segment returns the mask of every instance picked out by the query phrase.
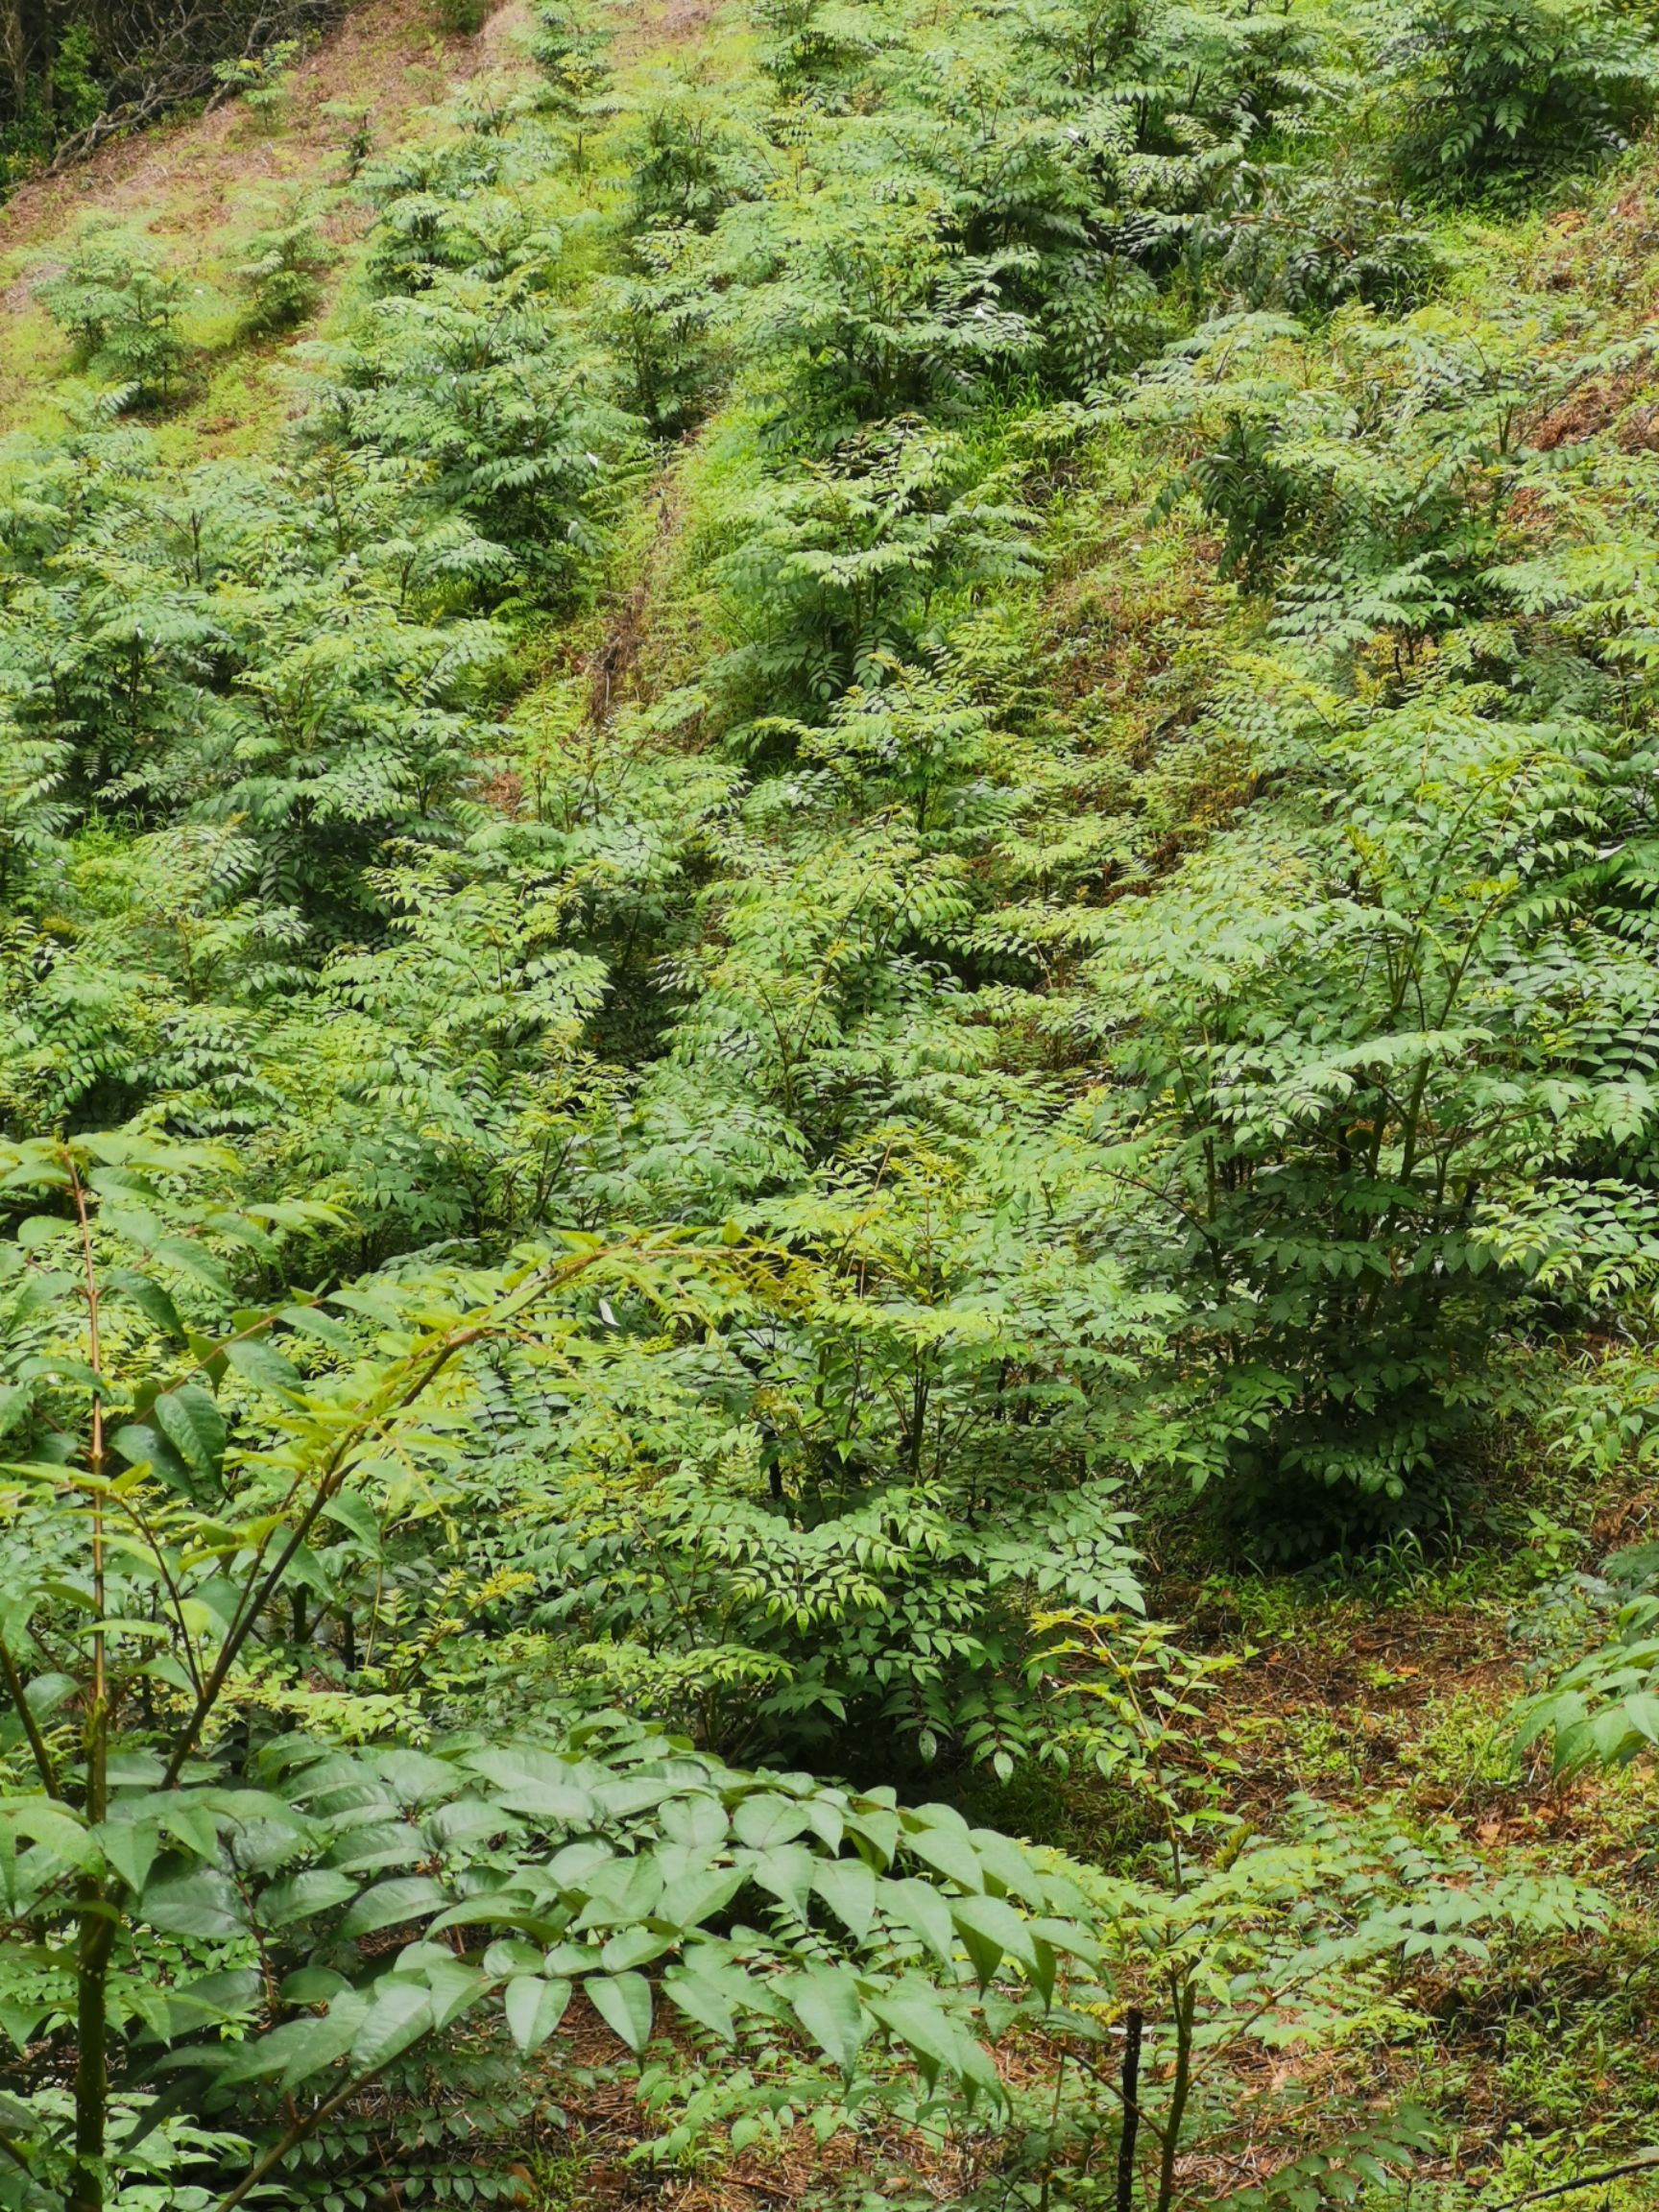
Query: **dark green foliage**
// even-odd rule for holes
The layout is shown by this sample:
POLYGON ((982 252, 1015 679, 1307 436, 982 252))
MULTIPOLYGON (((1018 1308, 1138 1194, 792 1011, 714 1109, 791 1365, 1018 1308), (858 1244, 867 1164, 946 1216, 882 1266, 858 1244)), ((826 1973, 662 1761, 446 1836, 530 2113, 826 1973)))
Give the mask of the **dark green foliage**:
POLYGON ((722 578, 754 636, 722 661, 716 675, 741 698, 788 709, 820 710, 857 683, 879 682, 882 668, 907 660, 922 648, 934 601, 953 588, 1011 580, 1029 570, 1021 532, 1022 513, 982 481, 969 485, 967 458, 958 442, 911 417, 842 442, 828 459, 757 503, 752 535, 722 564, 722 578))
POLYGON ((1162 920, 1155 942, 1130 920, 1102 956, 1115 978, 1133 978, 1134 1031, 1122 1049, 1145 1098, 1174 1107, 1138 1166, 1183 1223, 1193 1288, 1213 1270, 1227 1455, 1260 1510, 1275 1480, 1400 1496, 1431 1481, 1494 1387, 1481 1366, 1515 1287, 1512 1268, 1543 1264, 1554 1238, 1593 1239, 1618 1159, 1649 1141, 1617 1049, 1606 1053, 1605 1022, 1647 1022, 1646 958, 1627 951, 1624 926, 1599 926, 1639 814, 1647 748, 1600 748, 1585 724, 1516 725, 1495 690, 1433 686, 1395 713, 1336 716, 1331 735, 1310 723, 1276 762, 1285 796, 1221 856, 1191 869, 1181 930, 1162 920), (1296 872, 1294 912, 1252 892, 1269 866, 1296 872), (1328 845, 1317 817, 1334 772, 1346 795, 1340 834, 1328 845), (1199 947, 1214 980, 1187 993, 1199 947), (1531 1044, 1543 1023, 1555 1040, 1542 1060, 1531 1044))
POLYGON ((632 225, 642 233, 709 228, 737 198, 753 196, 764 178, 760 155, 713 97, 694 84, 677 85, 638 118, 628 151, 632 225))
POLYGON ((493 283, 476 276, 437 276, 414 297, 387 299, 352 346, 330 353, 328 384, 308 417, 306 444, 316 457, 361 455, 406 465, 408 478, 421 486, 420 505, 450 532, 442 570, 457 591, 484 596, 520 573, 551 596, 565 590, 597 549, 606 461, 613 466, 629 447, 631 424, 606 400, 593 364, 580 352, 529 270, 493 283))
POLYGON ((1423 0, 1388 52, 1407 115, 1394 156, 1403 175, 1429 192, 1513 195, 1550 176, 1580 168, 1624 145, 1659 101, 1659 44, 1631 10, 1601 0, 1423 0))
POLYGON ((583 173, 590 141, 617 107, 612 96, 608 32, 599 9, 572 5, 569 0, 536 0, 530 50, 545 81, 541 102, 561 131, 576 172, 583 173))
POLYGON ((246 298, 248 325, 258 333, 284 331, 307 318, 317 305, 333 258, 319 230, 315 211, 299 203, 279 210, 276 222, 249 237, 246 258, 234 268, 234 275, 246 298))
POLYGON ((12 84, 9 107, 0 107, 0 192, 24 178, 51 156, 61 139, 74 137, 93 124, 105 106, 106 87, 100 77, 96 40, 86 22, 71 19, 49 54, 38 49, 32 58, 12 51, 12 84))
MULTIPOLYGON (((1383 2191, 1429 2137, 1355 2085, 1497 1941, 1592 1931, 1595 1903, 1345 1779, 1343 1815, 1259 1789, 1247 1832, 1211 1691, 1223 1664, 1142 1610, 1194 1556, 1346 1552, 1479 1501, 1501 1431, 1578 1332, 1640 1334, 1659 1269, 1653 575, 1647 336, 1560 294, 1570 226, 1538 242, 1433 206, 1581 167, 1640 118, 1647 49, 1610 17, 1549 14, 1548 85, 1501 25, 1218 0, 1024 8, 790 0, 761 12, 762 69, 691 50, 661 73, 593 8, 539 8, 532 67, 482 76, 379 158, 347 136, 368 224, 325 328, 279 365, 301 398, 251 458, 193 461, 196 421, 121 421, 185 397, 177 282, 96 231, 44 294, 90 377, 0 469, 0 1825, 3 2206, 510 2201, 525 2134, 560 2127, 578 1984, 674 2160, 706 2161, 800 2125, 945 2139, 971 2212, 1117 2206, 1125 2008, 1142 2011, 1146 2128, 1124 2171, 1133 2212, 1187 2212, 1238 2150, 1273 2212, 1383 2191), (1085 1802, 1098 1867, 1036 1858, 958 1808, 1085 1802), (1298 2105, 1278 2089, 1305 2058, 1337 2086, 1298 2105), (176 2103, 128 2144, 134 2103, 171 2080, 176 2103)), ((1651 1741, 1652 1598, 1623 1585, 1623 1636, 1538 1711, 1570 1763, 1651 1741)), ((319 212, 298 202, 248 243, 240 274, 265 371, 319 301, 319 212)), ((1635 1367, 1570 1413, 1597 1464, 1643 1436, 1652 1377, 1635 1367)), ((279 54, 232 74, 279 96, 279 54)))
POLYGON ((37 286, 37 297, 71 341, 77 365, 119 387, 124 405, 160 407, 177 398, 188 349, 180 326, 187 289, 180 276, 163 268, 154 245, 141 237, 94 226, 82 232, 64 268, 37 286))
POLYGON ((1220 565, 1224 574, 1241 573, 1247 582, 1261 583, 1270 571, 1271 563, 1297 516, 1301 490, 1295 475, 1277 457, 1278 439, 1274 422, 1235 413, 1228 418, 1222 437, 1191 465, 1188 479, 1205 513, 1224 527, 1220 565))
POLYGON ((715 386, 709 341, 714 311, 704 276, 688 253, 684 236, 671 231, 653 231, 635 242, 638 273, 601 280, 592 291, 595 335, 602 334, 624 378, 623 397, 630 411, 659 435, 682 429, 698 415, 715 386))

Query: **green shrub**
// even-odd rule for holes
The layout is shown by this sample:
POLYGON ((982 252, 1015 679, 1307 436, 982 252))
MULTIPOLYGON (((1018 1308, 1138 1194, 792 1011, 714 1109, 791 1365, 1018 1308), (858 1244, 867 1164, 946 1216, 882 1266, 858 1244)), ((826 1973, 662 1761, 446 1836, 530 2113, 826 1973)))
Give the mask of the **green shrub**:
POLYGON ((163 406, 179 397, 188 350, 180 326, 187 288, 179 274, 165 270, 151 241, 99 226, 82 232, 63 270, 37 287, 37 295, 58 326, 70 338, 76 366, 126 387, 132 403, 163 406))
POLYGON ((613 95, 609 29, 595 5, 570 4, 570 0, 538 0, 532 13, 530 50, 543 77, 542 105, 560 126, 577 175, 584 172, 591 137, 618 108, 613 95))
POLYGON ((1397 168, 1407 182, 1430 193, 1512 197, 1552 175, 1582 168, 1623 146, 1659 102, 1659 43, 1618 0, 1420 0, 1389 52, 1394 98, 1406 102, 1406 121, 1393 150, 1397 168))
POLYGON ((432 0, 433 18, 440 32, 448 36, 472 36, 481 28, 489 13, 489 0, 432 0))
POLYGON ((308 317, 321 297, 324 281, 334 258, 318 229, 315 210, 301 201, 283 211, 272 226, 253 234, 247 242, 244 258, 231 271, 246 302, 247 326, 259 333, 289 329, 308 317))
POLYGON ((222 87, 239 93, 263 132, 273 135, 283 127, 290 109, 293 90, 293 65, 301 54, 301 41, 284 37, 258 52, 219 63, 214 71, 222 87))
MULTIPOLYGON (((370 1662, 380 1601, 361 1574, 405 1511, 380 1480, 399 1456, 447 1488, 441 1433, 488 1410, 467 1376, 510 1339, 520 1369, 538 1342, 557 1374, 573 1341, 554 1310, 612 1256, 598 1241, 479 1276, 448 1272, 237 1311, 226 1238, 282 1272, 282 1242, 325 1223, 310 1204, 245 1212, 227 1201, 228 1154, 127 1135, 0 1145, 8 1197, 43 1206, 23 1240, 1 1243, 8 1425, 36 1463, 11 1467, 1 1549, 7 1904, 13 1934, 0 1953, 0 1993, 16 2045, 43 2044, 54 2059, 6 2091, 7 2139, 29 2192, 0 2183, 7 2203, 113 2212, 133 2141, 132 2104, 162 2073, 190 2109, 236 2131, 185 2139, 201 2176, 182 2202, 230 2212, 261 2179, 292 2172, 308 2141, 398 2061, 431 2054, 450 2087, 490 2084, 475 2056, 481 2032, 528 2056, 554 2041, 578 1984, 623 2049, 642 2059, 667 2007, 727 2046, 798 2038, 797 2098, 831 2109, 854 2082, 877 2099, 913 2064, 994 2107, 1003 2093, 978 2039, 982 1992, 1038 2017, 1051 2003, 1059 1957, 1093 1958, 1094 1938, 1050 1916, 1078 1895, 1070 1879, 942 1807, 918 1815, 805 1778, 742 1774, 615 1716, 565 1725, 547 1705, 513 1740, 449 1739, 419 1718, 423 1695, 444 1714, 446 1646, 515 1589, 445 1579, 416 1643, 393 1628, 390 1674, 370 1662), (990 1957, 976 1949, 991 1878, 1043 1917, 1041 1944, 1021 1934, 1030 1913, 1002 1903, 990 1957), (980 1972, 976 1987, 956 1978, 951 1898, 980 1972), (919 1890, 939 1972, 907 1937, 919 1890), (734 1906, 776 1931, 726 1939, 734 1906), (836 1918, 808 1925, 812 1886, 836 1918)), ((344 2127, 394 2154, 446 2149, 442 2125, 407 2137, 394 2113, 344 2127)), ((741 1292, 746 1263, 722 1245, 706 1262, 741 1292)), ((678 1299, 684 1261, 662 1246, 660 1289, 678 1299)))
POLYGON ((373 110, 369 104, 353 101, 331 101, 323 104, 320 111, 337 133, 340 150, 346 162, 346 173, 349 180, 356 177, 373 149, 374 141, 373 110))

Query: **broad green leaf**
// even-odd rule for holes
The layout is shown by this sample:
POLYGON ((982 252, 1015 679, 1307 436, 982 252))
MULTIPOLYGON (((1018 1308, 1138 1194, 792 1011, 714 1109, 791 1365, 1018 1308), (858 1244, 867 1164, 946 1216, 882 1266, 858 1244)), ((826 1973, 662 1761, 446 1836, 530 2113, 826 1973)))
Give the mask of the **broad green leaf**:
POLYGON ((664 1837, 693 1849, 711 1852, 723 1845, 730 1832, 730 1823, 724 1809, 716 1798, 706 1794, 695 1794, 670 1800, 662 1806, 659 1818, 664 1837))
MULTIPOLYGON (((555 1875, 562 1885, 586 1894, 589 1900, 573 1923, 575 1931, 637 1922, 655 1915, 664 1887, 661 1869, 652 1855, 643 1854, 612 1859, 585 1878, 571 1883, 566 1875, 555 1875)), ((552 1864, 555 1869, 565 1854, 561 1853, 552 1864)))
POLYGON ((435 2024, 430 1992, 421 1983, 390 1975, 372 1986, 369 2008, 350 2048, 350 2061, 353 2074, 373 2072, 421 2039, 435 2024))
POLYGON ((788 1905, 804 1918, 818 1862, 807 1847, 798 1844, 783 1844, 757 1853, 751 1871, 754 1881, 788 1905))
POLYGON ((901 1827, 898 1812, 861 1801, 846 1817, 846 1830, 862 1855, 871 1860, 879 1872, 892 1865, 900 1839, 901 1827))
POLYGON ((217 1473, 227 1442, 226 1425, 212 1397, 198 1384, 188 1384, 156 1397, 152 1409, 156 1422, 185 1461, 199 1473, 209 1475, 217 1473))
POLYGON ((244 2020, 260 2007, 265 1985, 262 1975, 254 1968, 225 1971, 207 1975, 165 1995, 166 2032, 170 2037, 198 2033, 233 2020, 244 2020))
POLYGON ((992 1981, 1005 1953, 1029 1970, 1036 1967, 1036 1943, 1027 1926, 1005 1899, 982 1895, 950 1900, 951 1918, 974 1964, 982 1985, 992 1981))
POLYGON ((449 2025, 490 1990, 490 1978, 478 1967, 448 1953, 445 1947, 435 1943, 426 1948, 438 1955, 428 1960, 421 1970, 431 1998, 434 2030, 442 2030, 449 2025))
POLYGON ((791 1979, 783 1985, 786 1999, 802 2027, 842 2072, 851 2076, 859 2051, 871 2028, 851 1974, 827 1967, 812 1969, 791 1979))
POLYGON ((36 2039, 40 2030, 54 2009, 52 2006, 0 2000, 0 2027, 15 2048, 21 2053, 36 2039))
POLYGON ((490 1945, 483 1956, 482 1964, 486 1973, 503 1979, 524 1974, 540 1974, 543 1963, 543 1955, 540 1948, 519 1937, 499 1938, 490 1945))
POLYGON ((832 1911, 859 1945, 867 1940, 875 1914, 878 1886, 875 1872, 860 1859, 839 1859, 817 1864, 812 1877, 812 1888, 832 1911))
POLYGON ((949 1903, 934 1887, 915 1877, 883 1884, 879 1892, 880 1907, 891 1917, 912 1930, 942 1961, 949 1961, 955 1953, 955 1933, 949 1903))
POLYGON ((669 1969, 662 1978, 663 1992, 676 2007, 693 2020, 707 2028, 728 2045, 734 2044, 736 2032, 733 2008, 726 1996, 711 1978, 690 1969, 678 1967, 669 1969))
POLYGON ((177 1486, 184 1485, 187 1473, 185 1461, 158 1429, 146 1424, 127 1423, 114 1428, 108 1440, 115 1451, 130 1466, 149 1464, 160 1479, 177 1486))
POLYGON ((176 1342, 183 1341, 184 1327, 172 1297, 159 1284, 134 1270, 124 1268, 112 1268, 106 1279, 111 1288, 123 1294, 162 1333, 176 1342))
POLYGON ((430 1877, 416 1875, 386 1880, 364 1892, 341 1920, 339 1932, 343 1938, 353 1938, 435 1913, 449 1902, 443 1887, 430 1877))
POLYGON ((672 1781, 649 1775, 631 1776, 598 1784, 592 1791, 592 1797, 602 1812, 614 1819, 625 1818, 653 1810, 677 1790, 678 1785, 672 1781))
POLYGON ((322 1517, 349 1530, 357 1540, 369 1556, 377 1559, 382 1555, 381 1531, 379 1520, 367 1499, 354 1491, 344 1490, 328 1501, 323 1508, 322 1517))
POLYGON ((60 1238, 66 1239, 76 1235, 76 1224, 73 1220, 58 1216, 31 1215, 20 1221, 11 1233, 15 1242, 24 1250, 37 1250, 60 1238))
POLYGON ((870 1998, 870 2009, 886 2030, 908 2049, 930 2081, 941 2068, 956 2073, 961 2071, 964 2038, 933 1995, 914 1987, 870 1998))
POLYGON ((743 1867, 705 1867, 690 1869, 667 1881, 657 1908, 657 1915, 684 1931, 704 1923, 726 1909, 748 1878, 743 1867))
POLYGON ((349 1985, 344 1977, 332 1969, 320 1966, 304 1966, 288 1975, 281 1984, 280 1994, 283 2002, 292 2005, 327 2005, 349 1985))
POLYGON ((558 2027, 565 2014, 571 1992, 570 1983, 525 1975, 515 1978, 507 1984, 503 1993, 504 2010, 516 2044, 526 2056, 541 2047, 558 2027))
POLYGON ((24 1419, 32 1407, 36 1394, 36 1384, 30 1383, 0 1386, 0 1436, 7 1434, 24 1419))
POLYGON ((146 1820, 129 1821, 116 1819, 104 1822, 93 1833, 107 1862, 135 1894, 142 1893, 159 1847, 160 1831, 157 1823, 146 1820))
POLYGON ((338 1354, 351 1358, 359 1348, 349 1330, 336 1319, 316 1308, 295 1306, 281 1309, 279 1318, 296 1333, 312 1338, 338 1354))
POLYGON ((225 1294, 230 1290, 229 1277, 225 1267, 216 1257, 191 1238, 165 1235, 150 1246, 152 1257, 164 1261, 180 1272, 191 1277, 218 1293, 225 1294))
POLYGON ((592 1823, 599 1814, 592 1795, 573 1785, 527 1778, 500 1791, 496 1801, 505 1811, 567 1827, 592 1823))
POLYGON ((69 1811, 43 1797, 12 1799, 0 1802, 0 1822, 13 1832, 29 1838, 55 1858, 76 1866, 93 1864, 98 1852, 95 1838, 69 1811))
POLYGON ((232 1882, 215 1868, 204 1866, 187 1876, 151 1885, 142 1895, 139 1916, 153 1926, 167 1933, 199 1938, 226 1938, 241 1935, 246 1925, 241 1899, 232 1882))
POLYGON ((210 1862, 217 1857, 219 1830, 214 1808, 182 1791, 154 1796, 148 1801, 162 1827, 198 1859, 210 1862))
POLYGON ((809 1814, 800 1801, 766 1791, 745 1797, 737 1806, 732 1817, 732 1831, 739 1841, 759 1852, 785 1843, 800 1835, 809 1824, 809 1814))
POLYGON ((998 1884, 1005 1891, 1020 1896, 1037 1911, 1044 1909, 1045 1897, 1042 1882, 1026 1854, 1015 1839, 993 1830, 981 1827, 971 1830, 971 1841, 984 1877, 998 1884))
POLYGON ((264 1890, 259 1900, 259 1917, 271 1928, 281 1928, 347 1903, 358 1894, 359 1884, 341 1871, 327 1868, 311 1868, 295 1874, 264 1890))
POLYGON ((644 1977, 635 1972, 615 1976, 591 1978, 584 1984, 585 1992, 603 2021, 637 2056, 642 2054, 650 2037, 653 2009, 651 1986, 644 1977))
POLYGON ((349 1991, 332 2002, 327 2015, 276 2031, 269 2040, 293 2035, 282 2051, 283 2067, 279 2086, 284 2095, 334 2065, 350 2051, 368 2009, 368 2000, 358 1992, 349 1991))
POLYGON ((226 1340, 223 1348, 229 1366, 245 1381, 257 1389, 290 1397, 302 1389, 302 1379, 298 1369, 262 1336, 243 1336, 226 1340))
POLYGON ((977 1853, 964 1829, 905 1821, 903 1842, 912 1853, 969 1891, 978 1891, 984 1887, 982 1867, 977 1853))
POLYGON ((676 1945, 680 1938, 677 1932, 667 1932, 648 1926, 622 1929, 605 1943, 600 1954, 599 1964, 607 1973, 615 1974, 649 1963, 676 1945))

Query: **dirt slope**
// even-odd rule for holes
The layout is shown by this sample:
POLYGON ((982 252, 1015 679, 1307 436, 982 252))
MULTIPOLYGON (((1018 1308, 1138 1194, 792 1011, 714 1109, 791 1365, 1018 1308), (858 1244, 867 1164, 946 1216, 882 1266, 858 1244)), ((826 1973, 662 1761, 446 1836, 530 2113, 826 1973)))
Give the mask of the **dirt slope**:
MULTIPOLYGON (((63 347, 33 298, 34 283, 84 223, 95 219, 148 232, 164 244, 169 262, 201 289, 194 334, 211 341, 226 313, 222 280, 242 238, 288 198, 340 180, 345 126, 325 109, 339 102, 365 108, 376 149, 395 144, 417 129, 419 115, 472 76, 516 61, 526 0, 501 0, 474 37, 441 37, 422 0, 368 0, 295 68, 287 110, 273 128, 237 100, 106 146, 85 163, 25 185, 0 211, 0 431, 30 421, 63 360, 63 347)), ((256 429, 276 401, 253 373, 243 404, 225 407, 222 394, 185 420, 196 442, 256 429)), ((343 244, 353 227, 352 210, 341 209, 328 226, 343 244)))

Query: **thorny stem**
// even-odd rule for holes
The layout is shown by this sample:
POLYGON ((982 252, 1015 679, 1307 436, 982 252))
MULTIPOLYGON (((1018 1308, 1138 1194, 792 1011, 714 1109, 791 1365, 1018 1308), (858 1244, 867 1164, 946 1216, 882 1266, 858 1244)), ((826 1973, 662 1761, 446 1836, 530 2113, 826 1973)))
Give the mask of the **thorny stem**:
MULTIPOLYGON (((69 2192, 69 2212, 104 2212, 104 2170, 108 2107, 107 1987, 117 1916, 101 1874, 83 1874, 77 1890, 77 2051, 74 2081, 75 2147, 69 2192)), ((66 1162, 80 1236, 88 1323, 89 1362, 94 1377, 88 1458, 95 1485, 90 1503, 94 1624, 92 1631, 92 1683, 84 1725, 85 1814, 91 1827, 106 1819, 108 1800, 108 1696, 107 1669, 105 1525, 102 1494, 105 1455, 99 1290, 85 1190, 71 1154, 66 1162)))
POLYGON ((1121 2084, 1123 2114, 1116 2180, 1116 2212, 1132 2212, 1135 2161, 1141 2113, 1139 2100, 1139 2074, 1144 2016, 1139 2007, 1130 2007, 1126 2015, 1125 2039, 1121 2084))
POLYGON ((1170 1983, 1176 2033, 1175 2070, 1171 2085, 1169 2106, 1161 2132, 1161 2159, 1156 2212, 1170 2212, 1175 2188, 1175 2169, 1190 2083, 1193 2028, 1196 2006, 1196 1984, 1172 1974, 1170 1983))

